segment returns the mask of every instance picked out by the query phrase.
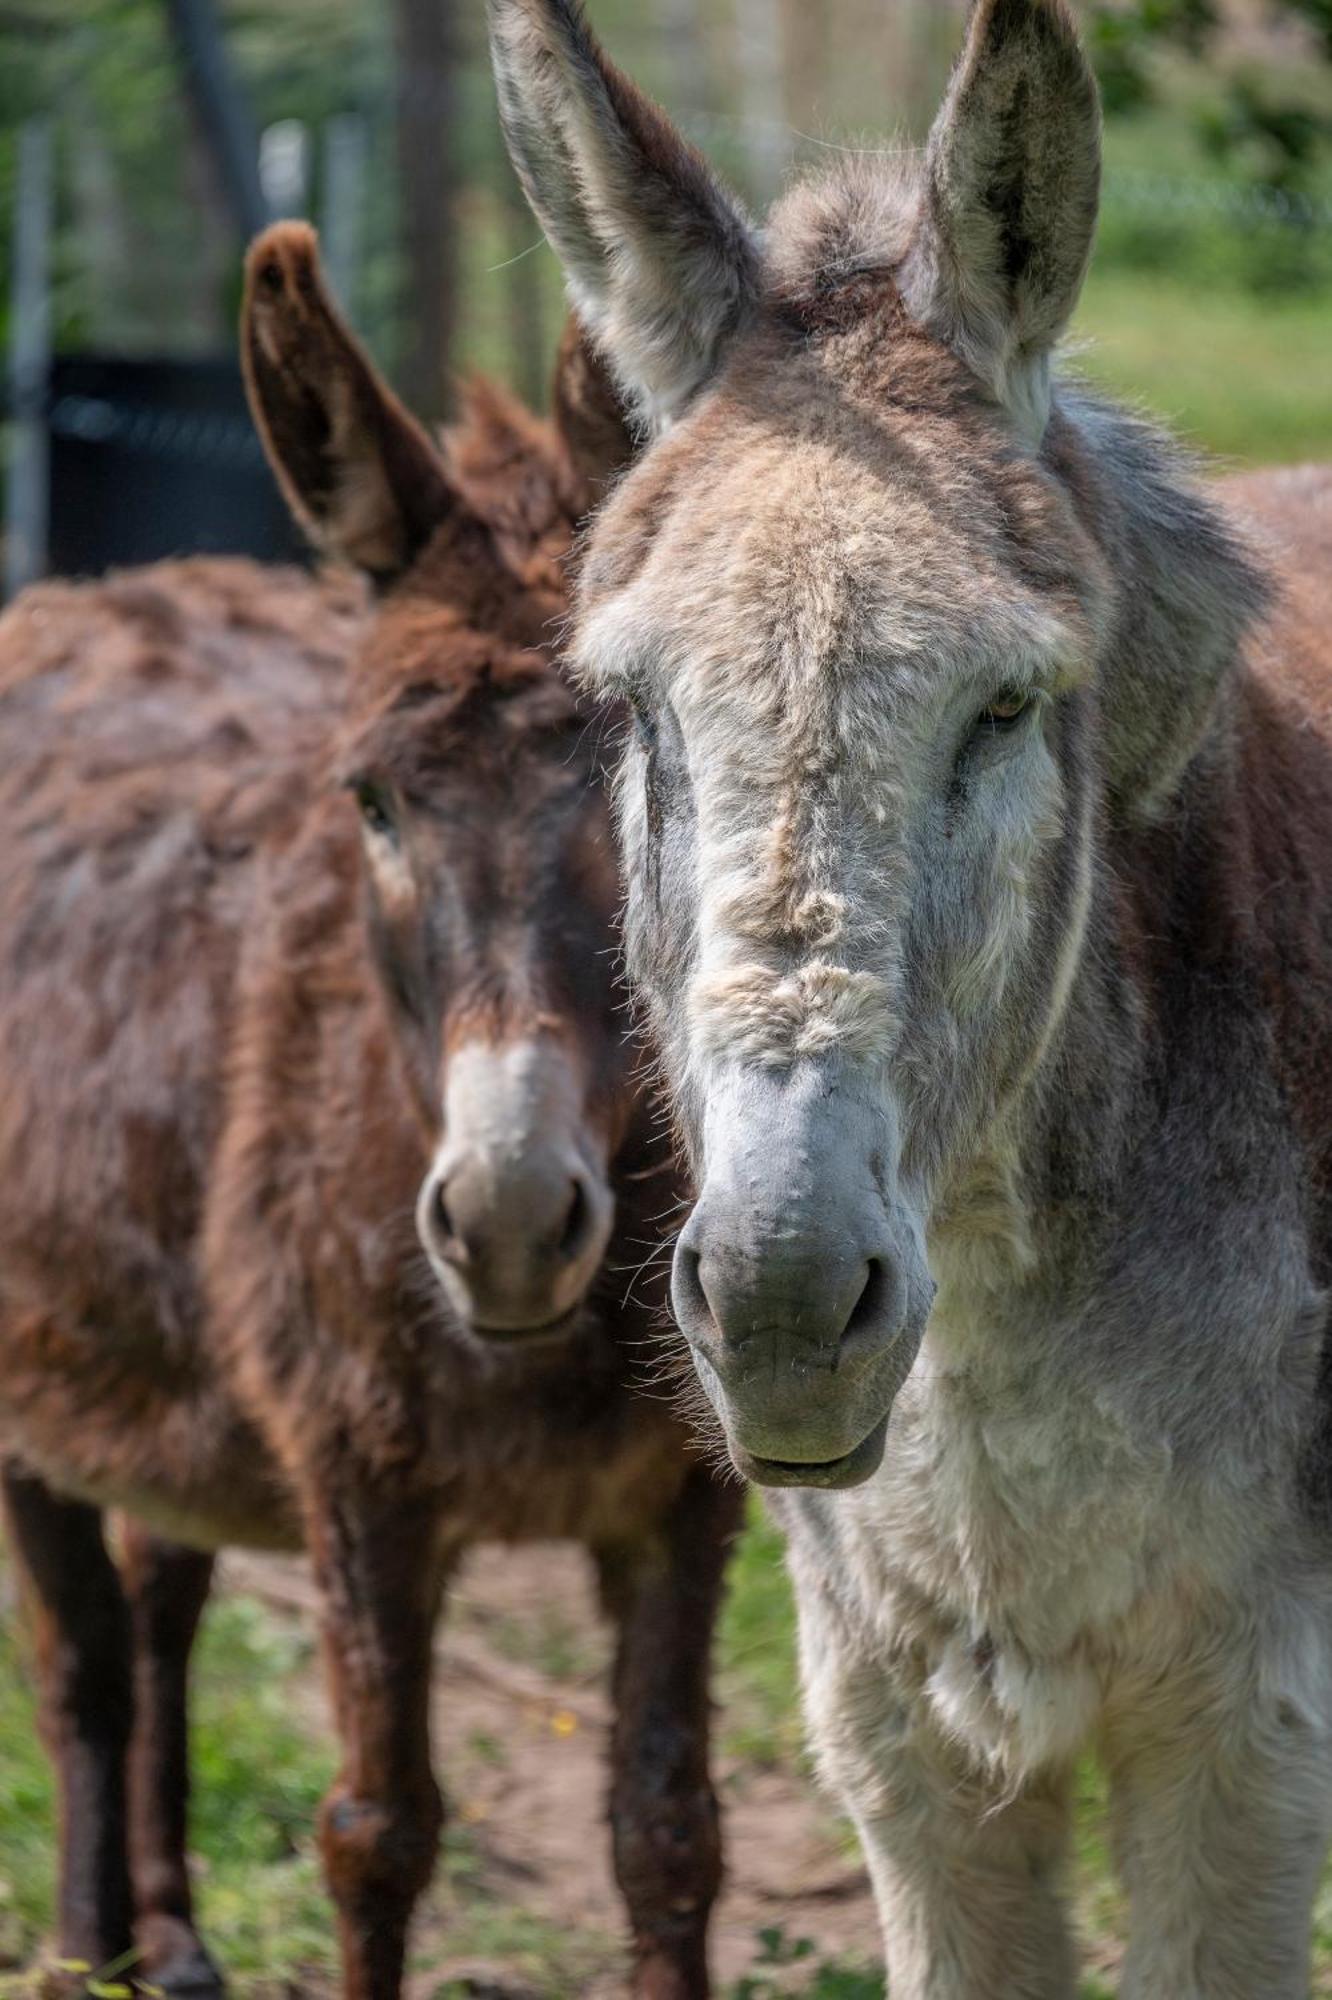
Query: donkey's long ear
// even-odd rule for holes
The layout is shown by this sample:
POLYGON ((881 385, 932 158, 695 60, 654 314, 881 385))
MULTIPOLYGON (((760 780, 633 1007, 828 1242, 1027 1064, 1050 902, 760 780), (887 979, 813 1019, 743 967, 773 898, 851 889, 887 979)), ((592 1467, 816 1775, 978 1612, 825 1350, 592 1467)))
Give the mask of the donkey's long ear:
POLYGON ((501 116, 513 161, 538 218, 564 266, 573 305, 608 357, 637 417, 651 429, 669 422, 710 377, 753 298, 757 257, 750 226, 741 209, 670 123, 605 57, 587 25, 579 0, 489 0, 492 48, 501 116))
POLYGON ((574 502, 578 514, 589 512, 602 501, 611 483, 633 458, 636 447, 626 408, 606 365, 576 317, 570 314, 561 339, 552 386, 552 416, 567 455, 575 487, 574 502))
POLYGON ((249 250, 241 325, 242 362, 251 409, 271 463, 296 518, 315 544, 387 583, 406 568, 442 519, 456 506, 441 456, 391 391, 335 310, 322 281, 315 233, 308 225, 286 221, 263 232, 249 250))
POLYGON ((1049 356, 1075 309, 1090 254, 1099 199, 1101 119, 1098 92, 1064 0, 977 0, 965 48, 927 146, 925 208, 920 238, 902 276, 909 305, 989 383, 1033 438, 1042 434, 1049 410, 1049 356))

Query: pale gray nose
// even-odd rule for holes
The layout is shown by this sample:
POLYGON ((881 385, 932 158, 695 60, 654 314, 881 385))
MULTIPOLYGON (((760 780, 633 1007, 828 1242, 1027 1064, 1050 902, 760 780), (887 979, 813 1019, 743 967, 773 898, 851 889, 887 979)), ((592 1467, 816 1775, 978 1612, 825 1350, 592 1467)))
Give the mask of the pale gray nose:
POLYGON ((419 1223, 426 1246, 451 1277, 454 1299, 477 1331, 500 1333, 534 1332, 563 1317, 580 1301, 595 1275, 609 1235, 610 1195, 585 1168, 558 1149, 542 1150, 501 1161, 480 1153, 456 1160, 444 1178, 432 1176, 423 1195, 419 1223))
POLYGON ((904 1318, 904 1288, 882 1206, 847 1204, 825 1215, 789 1214, 765 1219, 751 1208, 738 1212, 730 1194, 706 1189, 677 1244, 673 1278, 673 1303, 683 1331, 725 1385, 757 1375, 771 1380, 773 1402, 792 1396, 808 1399, 811 1378, 853 1370, 894 1338, 904 1318))
POLYGON ((417 1230, 455 1311, 477 1332, 500 1337, 541 1333, 565 1320, 582 1301, 601 1265, 611 1234, 614 1209, 603 1145, 586 1124, 577 1072, 558 1042, 542 1038, 496 1047, 466 1044, 450 1061, 445 1092, 443 1141, 417 1201, 417 1230))
POLYGON ((931 1294, 921 1241, 882 1161, 891 1157, 892 1128, 879 1108, 838 1088, 819 1072, 786 1081, 741 1072, 726 1080, 709 1105, 707 1159, 700 1198, 677 1243, 671 1292, 676 1318, 689 1341, 704 1389, 722 1418, 735 1462, 746 1475, 769 1484, 846 1485, 868 1476, 880 1459, 891 1403, 914 1357, 931 1294))

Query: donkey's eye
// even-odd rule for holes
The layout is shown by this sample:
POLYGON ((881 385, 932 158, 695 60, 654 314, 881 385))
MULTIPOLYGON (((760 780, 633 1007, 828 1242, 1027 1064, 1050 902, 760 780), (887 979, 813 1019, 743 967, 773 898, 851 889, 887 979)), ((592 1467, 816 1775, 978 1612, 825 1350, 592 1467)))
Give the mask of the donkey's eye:
POLYGON ((352 787, 363 824, 367 830, 379 836, 396 841, 397 831, 390 795, 385 787, 371 780, 361 780, 352 787))
POLYGON ((977 718, 977 730, 999 733, 1015 728, 1033 708, 1036 697, 1030 690, 1018 687, 1007 687, 1000 690, 977 718))
POLYGON ((658 742, 658 731, 656 719, 639 699, 631 697, 630 704, 635 732, 640 745, 649 756, 656 750, 658 742))

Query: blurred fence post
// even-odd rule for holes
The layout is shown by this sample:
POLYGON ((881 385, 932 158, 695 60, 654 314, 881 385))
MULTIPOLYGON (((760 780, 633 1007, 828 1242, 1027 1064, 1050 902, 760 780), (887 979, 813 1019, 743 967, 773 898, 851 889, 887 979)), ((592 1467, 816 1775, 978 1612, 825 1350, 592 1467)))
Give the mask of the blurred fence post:
POLYGON ((742 111, 746 124, 746 148, 755 195, 762 209, 777 191, 790 156, 790 132, 786 121, 785 54, 782 11, 776 0, 736 0, 737 73, 742 111))
POLYGON ((258 144, 247 101, 230 65, 222 29, 212 0, 167 0, 167 13, 180 55, 187 88, 195 105, 199 124, 214 158, 234 222, 243 241, 257 234, 270 218, 258 172, 258 144))
POLYGON ((365 124, 361 114, 347 113, 331 117, 324 125, 320 233, 323 262, 334 295, 352 324, 357 320, 362 259, 367 148, 365 124))
POLYGON ((258 147, 258 167, 260 187, 267 212, 272 218, 305 217, 308 205, 310 166, 308 133, 303 121, 285 117, 267 126, 261 134, 258 147))
POLYGON ((54 150, 52 121, 42 118, 29 120, 20 131, 9 367, 9 384, 12 412, 11 452, 6 502, 5 594, 8 599, 45 572, 49 510, 49 441, 46 422, 51 349, 50 249, 54 207, 54 150))

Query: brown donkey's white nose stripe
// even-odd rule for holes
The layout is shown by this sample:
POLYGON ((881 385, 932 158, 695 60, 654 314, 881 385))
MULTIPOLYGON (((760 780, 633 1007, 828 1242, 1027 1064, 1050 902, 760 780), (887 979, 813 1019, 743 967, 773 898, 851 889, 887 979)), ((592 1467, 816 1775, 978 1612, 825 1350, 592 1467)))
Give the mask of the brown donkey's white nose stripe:
POLYGON ((579 1305, 602 1260, 613 1220, 604 1145, 587 1125, 579 1077, 566 1049, 554 1039, 540 1037, 496 1045, 481 1041, 465 1043, 449 1057, 443 1106, 443 1138, 418 1200, 417 1228, 438 1277, 456 1310, 477 1330, 499 1333, 535 1332, 562 1319, 579 1305))

